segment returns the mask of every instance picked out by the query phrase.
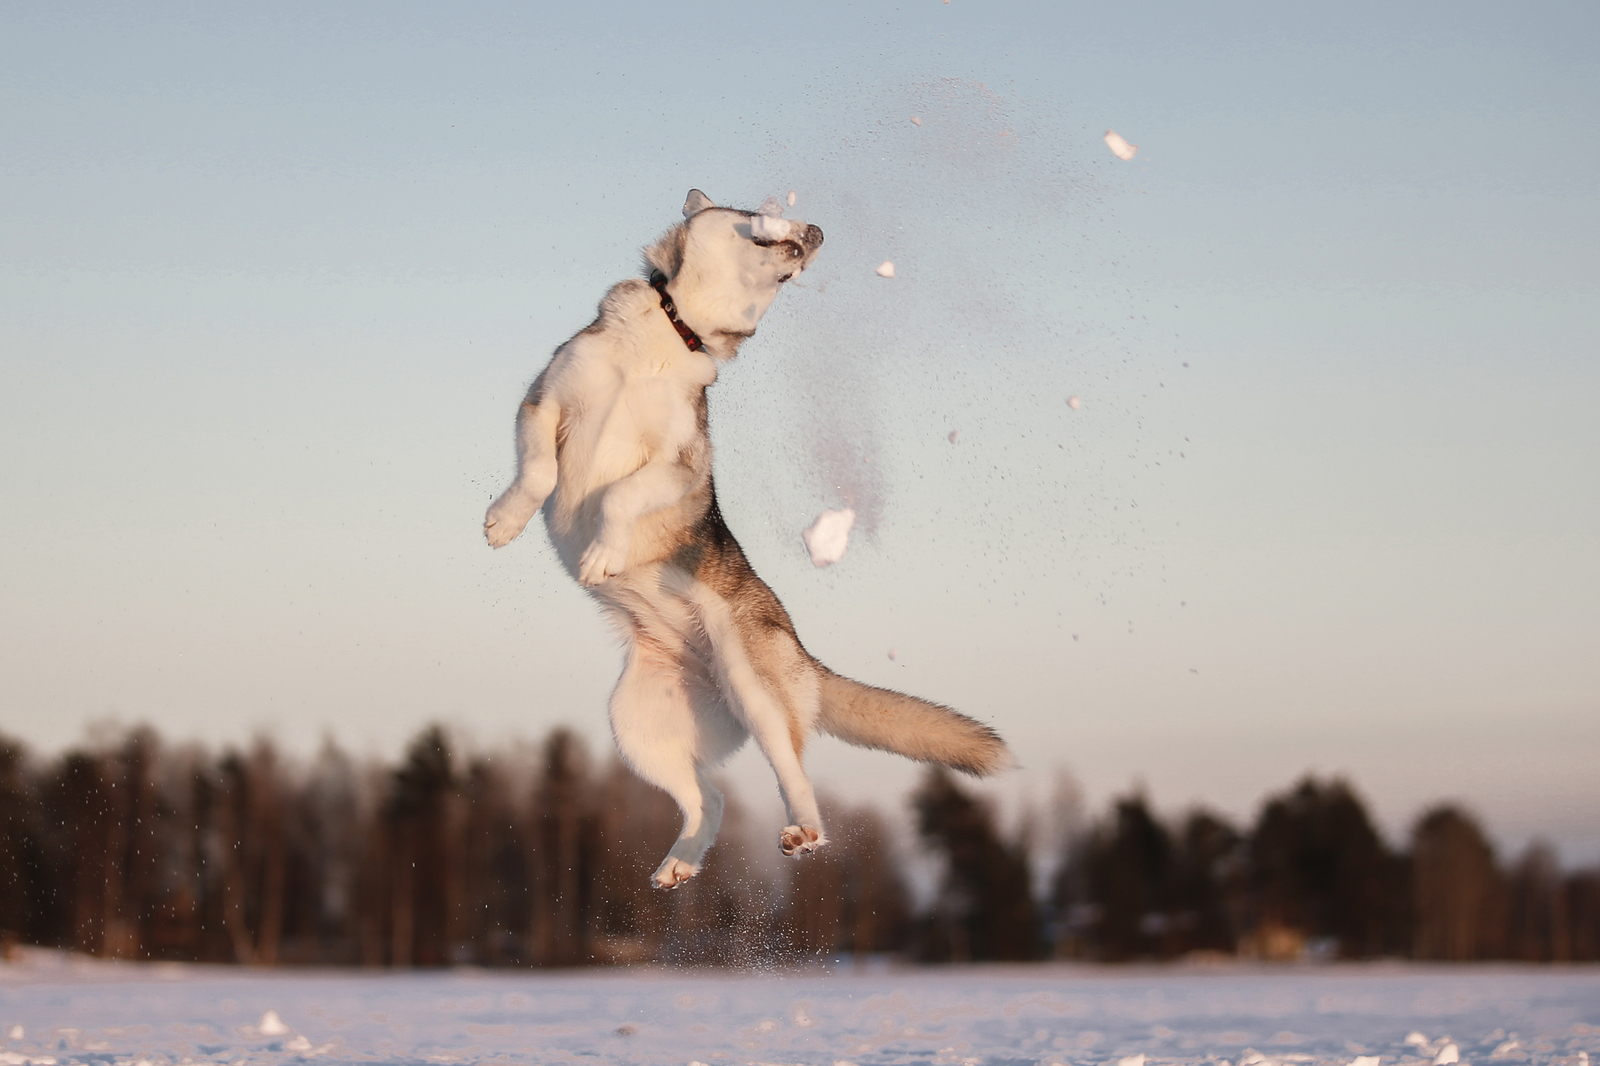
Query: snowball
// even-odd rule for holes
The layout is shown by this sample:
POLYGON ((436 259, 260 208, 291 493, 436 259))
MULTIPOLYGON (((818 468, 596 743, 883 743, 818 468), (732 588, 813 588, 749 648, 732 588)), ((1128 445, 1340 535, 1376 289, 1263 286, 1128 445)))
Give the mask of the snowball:
POLYGON ((890 661, 895 661, 897 658, 897 650, 892 648, 887 651, 887 656, 890 661))
POLYGON ((776 196, 768 196, 758 210, 757 214, 771 218, 782 218, 783 212, 783 208, 780 204, 776 196))
POLYGON ((779 217, 775 217, 763 214, 758 214, 751 217, 751 229, 752 235, 756 240, 777 241, 788 239, 792 231, 792 223, 779 217))
POLYGON ((895 275, 895 267, 892 261, 886 260, 876 268, 876 273, 880 276, 886 278, 893 278, 895 275))
POLYGON ((790 190, 787 195, 787 205, 791 207, 795 206, 797 199, 797 195, 794 190, 790 190))
POLYGON ((1115 156, 1121 160, 1126 161, 1132 160, 1139 150, 1137 145, 1130 144, 1114 131, 1108 129, 1104 135, 1104 140, 1115 156))
POLYGON ((840 560, 847 549, 849 533, 856 516, 853 510, 847 508, 840 510, 825 510, 819 514, 811 526, 803 532, 802 537, 815 567, 820 568, 828 566, 840 560))
POLYGON ((920 117, 914 115, 910 117, 911 123, 916 126, 920 127, 922 124, 920 117))
POLYGON ((955 444, 957 442, 959 435, 959 430, 953 430, 948 433, 948 439, 951 444, 955 444))
POLYGON ((1460 1059, 1458 1046, 1454 1043, 1446 1043, 1435 1056, 1433 1062, 1435 1066, 1447 1066, 1451 1064, 1458 1063, 1460 1059))
POLYGON ((1072 395, 1066 401, 1069 408, 1076 410, 1080 408, 1081 404, 1080 398, 1076 395, 1072 395))
POLYGON ((287 1034, 290 1030, 275 1010, 269 1009, 263 1015, 257 1027, 257 1031, 263 1036, 279 1036, 287 1034))
POLYGON ((1380 1056, 1358 1056, 1352 1060, 1349 1066, 1379 1066, 1380 1056))

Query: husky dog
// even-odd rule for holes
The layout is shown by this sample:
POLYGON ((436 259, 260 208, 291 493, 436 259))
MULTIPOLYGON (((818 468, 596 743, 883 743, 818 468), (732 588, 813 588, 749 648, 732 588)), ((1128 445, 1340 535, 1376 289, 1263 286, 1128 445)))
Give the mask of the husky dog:
POLYGON ((720 825, 724 800, 706 776, 753 735, 776 775, 790 824, 780 832, 781 851, 795 857, 826 842, 817 803, 800 758, 813 731, 983 776, 1009 764, 1010 752, 993 730, 949 708, 835 675, 805 651, 783 606, 752 569, 723 519, 713 488, 706 390, 752 332, 782 285, 809 265, 824 240, 819 227, 783 219, 773 200, 759 214, 717 206, 699 190, 690 190, 680 223, 644 252, 650 280, 623 280, 603 298, 596 321, 558 349, 520 406, 516 431, 518 470, 513 483, 489 506, 483 531, 496 549, 516 538, 540 508, 562 564, 598 601, 626 639, 625 665, 609 704, 616 747, 635 772, 674 797, 685 815, 682 833, 651 879, 657 887, 672 888, 694 876, 720 825))

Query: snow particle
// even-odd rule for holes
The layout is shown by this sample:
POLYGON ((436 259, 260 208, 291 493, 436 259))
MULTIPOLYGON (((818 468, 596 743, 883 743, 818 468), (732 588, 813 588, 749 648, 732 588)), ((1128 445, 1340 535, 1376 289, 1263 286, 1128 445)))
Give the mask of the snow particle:
POLYGON ((960 430, 951 430, 947 436, 948 441, 952 444, 957 443, 960 430))
POLYGON ((25 1028, 20 1024, 15 1024, 9 1030, 7 1035, 10 1040, 17 1041, 23 1040, 25 1036, 25 1028))
POLYGON ((913 125, 920 127, 922 124, 921 120, 919 116, 914 115, 910 116, 910 120, 913 125))
POLYGON ((257 1031, 263 1036, 281 1036, 290 1032, 289 1027, 284 1023, 276 1010, 269 1009, 263 1015, 257 1027, 257 1031))
POLYGON ((787 195, 787 205, 791 207, 795 206, 797 199, 796 191, 790 190, 787 195))
POLYGON ((1066 402, 1068 407, 1074 410, 1080 409, 1081 404, 1080 397, 1073 395, 1068 398, 1066 402))
POLYGON ((1115 156, 1121 160, 1126 161, 1132 160, 1139 150, 1137 145, 1132 145, 1114 131, 1108 129, 1104 135, 1104 140, 1115 156))
POLYGON ((895 267, 892 261, 886 260, 876 268, 876 273, 880 276, 886 278, 891 278, 895 277, 895 267))
POLYGON ((811 526, 803 532, 802 537, 815 567, 822 568, 839 561, 845 553, 848 545, 848 537, 856 516, 853 510, 847 508, 839 510, 825 510, 819 514, 811 526))
POLYGON ((890 661, 895 661, 897 658, 897 649, 892 648, 887 651, 887 656, 890 661))

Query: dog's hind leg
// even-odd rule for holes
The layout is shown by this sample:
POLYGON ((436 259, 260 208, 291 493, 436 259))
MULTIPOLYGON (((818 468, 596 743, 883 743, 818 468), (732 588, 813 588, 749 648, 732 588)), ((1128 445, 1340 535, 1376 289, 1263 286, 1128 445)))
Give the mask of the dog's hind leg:
POLYGON ((667 792, 682 809, 684 822, 681 834, 651 879, 656 888, 673 888, 694 876, 719 830, 723 812, 723 797, 706 779, 700 765, 705 755, 698 720, 677 662, 659 650, 635 641, 629 646, 627 662, 610 700, 610 718, 616 745, 624 760, 640 777, 667 792))
POLYGON ((780 832, 780 851, 792 857, 814 851, 826 843, 818 803, 800 759, 804 739, 820 709, 820 694, 814 671, 795 642, 780 631, 751 635, 760 647, 749 647, 726 601, 702 586, 695 596, 698 613, 713 648, 720 680, 731 708, 756 741, 775 772, 790 824, 780 832))

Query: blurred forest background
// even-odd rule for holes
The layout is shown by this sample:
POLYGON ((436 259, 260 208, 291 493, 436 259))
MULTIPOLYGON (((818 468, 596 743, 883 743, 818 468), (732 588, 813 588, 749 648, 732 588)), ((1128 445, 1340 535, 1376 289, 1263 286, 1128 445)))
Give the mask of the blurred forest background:
POLYGON ((927 962, 1064 958, 1111 961, 1172 959, 1209 953, 1266 959, 1400 957, 1434 960, 1600 960, 1600 870, 1561 871, 1551 849, 1536 844, 1510 863, 1502 862, 1470 812, 1445 804, 1422 813, 1401 849, 1385 842, 1347 782, 1308 778, 1265 800, 1249 827, 1200 810, 1165 820, 1135 793, 1090 818, 1067 780, 1051 809, 1029 813, 1007 829, 988 800, 945 771, 930 769, 909 799, 916 837, 900 840, 880 811, 823 806, 832 843, 803 862, 753 861, 776 830, 752 832, 731 794, 722 837, 701 876, 675 892, 652 891, 646 880, 680 828, 676 806, 614 761, 596 762, 572 733, 557 729, 539 745, 487 754, 455 751, 442 727, 417 735, 398 767, 359 763, 331 745, 304 765, 282 757, 269 742, 218 755, 194 746, 168 746, 150 729, 133 730, 45 761, 0 736, 0 945, 45 945, 109 957, 292 965, 431 966, 583 966, 649 961, 750 965, 886 955, 927 962))

